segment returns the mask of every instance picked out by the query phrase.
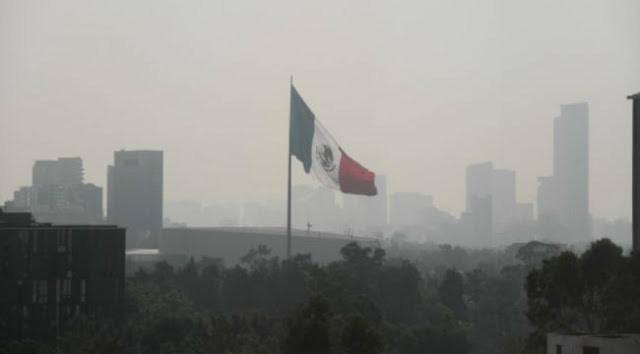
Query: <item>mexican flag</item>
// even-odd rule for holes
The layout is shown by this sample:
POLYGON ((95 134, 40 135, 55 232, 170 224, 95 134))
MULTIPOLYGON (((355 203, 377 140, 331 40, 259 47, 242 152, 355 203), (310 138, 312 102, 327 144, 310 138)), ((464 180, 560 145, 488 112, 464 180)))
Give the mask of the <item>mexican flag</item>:
POLYGON ((362 166, 350 157, 343 151, 335 140, 316 118, 312 112, 293 86, 291 86, 290 121, 290 153, 303 163, 305 172, 313 174, 321 183, 328 187, 347 193, 373 196, 378 193, 374 183, 375 174, 362 166))

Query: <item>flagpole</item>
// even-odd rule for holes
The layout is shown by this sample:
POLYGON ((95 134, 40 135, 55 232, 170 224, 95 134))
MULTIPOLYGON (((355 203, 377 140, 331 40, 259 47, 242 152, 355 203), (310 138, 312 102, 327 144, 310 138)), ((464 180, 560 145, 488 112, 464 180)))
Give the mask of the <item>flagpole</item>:
MULTIPOLYGON (((288 174, 287 197, 287 239, 286 252, 287 260, 290 260, 291 256, 291 120, 289 123, 289 135, 288 167, 288 174)), ((293 90, 293 80, 291 74, 290 83, 290 91, 293 90)), ((290 112, 290 120, 291 118, 291 110, 290 112)))

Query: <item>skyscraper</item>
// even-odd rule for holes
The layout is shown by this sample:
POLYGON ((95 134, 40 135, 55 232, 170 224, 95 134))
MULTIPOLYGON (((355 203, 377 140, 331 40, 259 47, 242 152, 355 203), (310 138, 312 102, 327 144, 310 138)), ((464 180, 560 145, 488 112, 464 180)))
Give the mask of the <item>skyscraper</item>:
POLYGON ((108 222, 127 228, 127 247, 153 247, 157 246, 156 242, 162 231, 163 209, 163 151, 129 151, 121 150, 114 152, 114 164, 108 167, 108 185, 107 218, 108 222))
POLYGON ((575 242, 590 240, 589 185, 588 103, 561 105, 561 116, 554 119, 554 139, 553 176, 540 179, 541 183, 538 192, 538 201, 539 219, 554 219, 558 224, 560 234, 556 235, 558 241, 575 242))

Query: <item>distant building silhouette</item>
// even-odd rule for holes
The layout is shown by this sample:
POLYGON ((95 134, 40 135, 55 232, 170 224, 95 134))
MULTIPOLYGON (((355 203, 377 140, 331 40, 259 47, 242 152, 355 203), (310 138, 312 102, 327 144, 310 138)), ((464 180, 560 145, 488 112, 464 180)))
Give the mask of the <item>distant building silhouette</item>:
POLYGON ((71 158, 58 158, 58 160, 40 160, 35 162, 32 171, 32 187, 72 187, 83 183, 83 168, 82 159, 79 157, 73 157, 71 158))
POLYGON ((363 213, 363 220, 364 224, 370 231, 381 232, 387 224, 388 215, 387 212, 388 205, 387 186, 387 179, 385 175, 376 175, 375 179, 375 183, 378 193, 376 196, 357 196, 359 208, 363 213))
POLYGON ((463 218, 467 231, 472 233, 471 237, 478 238, 473 243, 479 246, 486 247, 506 242, 499 237, 504 231, 508 224, 518 220, 516 196, 516 176, 515 171, 503 169, 494 169, 491 161, 467 166, 466 174, 466 212, 463 218))
POLYGON ((359 234, 378 234, 383 233, 388 224, 388 208, 387 179, 385 175, 376 175, 375 179, 375 183, 378 192, 376 196, 369 196, 346 194, 342 194, 344 223, 345 227, 351 232, 355 230, 359 234))
POLYGON ((129 151, 121 150, 114 152, 114 164, 108 167, 108 185, 107 218, 108 222, 127 228, 127 247, 154 247, 162 231, 163 213, 163 151, 129 151))
POLYGON ((409 227, 421 225, 423 221, 423 217, 426 210, 433 207, 433 198, 430 196, 415 192, 396 192, 391 195, 390 200, 390 223, 395 227, 409 227))
POLYGON ((102 188, 91 184, 84 183, 82 159, 78 157, 71 158, 60 158, 56 160, 40 160, 35 162, 32 171, 32 186, 22 187, 14 193, 14 199, 5 204, 6 211, 17 211, 32 212, 39 221, 61 224, 98 224, 103 222, 102 188))
POLYGON ((0 290, 0 316, 10 338, 30 337, 40 339, 54 339, 76 314, 82 313, 106 318, 121 319, 124 302, 124 266, 125 230, 114 226, 94 225, 79 225, 67 226, 35 223, 30 213, 5 213, 0 210, 0 290))
POLYGON ((555 231, 545 235, 555 241, 568 242, 583 242, 591 239, 590 229, 589 198, 589 164, 588 121, 588 107, 586 103, 561 105, 561 116, 554 119, 554 143, 553 176, 539 178, 540 184, 538 190, 538 215, 540 222, 546 225, 555 225, 555 231))

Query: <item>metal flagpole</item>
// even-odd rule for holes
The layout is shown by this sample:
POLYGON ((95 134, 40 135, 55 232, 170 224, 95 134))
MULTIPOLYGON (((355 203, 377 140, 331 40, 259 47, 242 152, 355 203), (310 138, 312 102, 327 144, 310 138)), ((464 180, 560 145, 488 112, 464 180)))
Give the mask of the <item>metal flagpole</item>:
MULTIPOLYGON (((291 120, 289 123, 289 140, 288 163, 288 174, 287 197, 287 245, 286 256, 289 261, 291 257, 291 120)), ((293 80, 291 75, 290 84, 290 90, 292 93, 293 87, 293 80)), ((291 103, 290 101, 290 121, 291 119, 291 103)), ((290 99, 291 101, 291 94, 290 99)))

